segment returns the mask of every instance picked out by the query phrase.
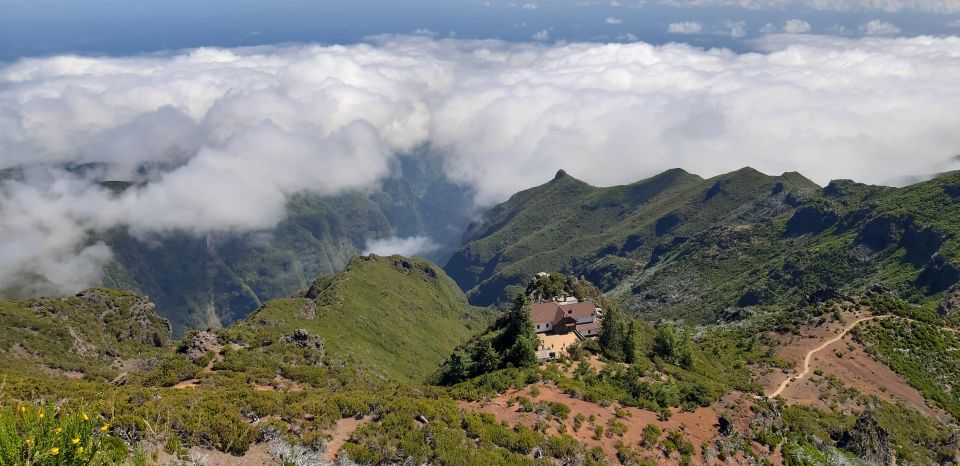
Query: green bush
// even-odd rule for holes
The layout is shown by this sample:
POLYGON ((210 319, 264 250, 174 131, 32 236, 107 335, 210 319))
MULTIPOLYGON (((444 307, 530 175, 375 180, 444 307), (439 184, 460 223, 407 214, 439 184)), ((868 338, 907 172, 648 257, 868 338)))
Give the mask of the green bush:
POLYGON ((127 458, 127 449, 123 441, 109 434, 111 426, 87 414, 81 409, 60 409, 50 405, 23 404, 0 407, 0 465, 34 465, 38 466, 55 465, 119 465, 127 458))

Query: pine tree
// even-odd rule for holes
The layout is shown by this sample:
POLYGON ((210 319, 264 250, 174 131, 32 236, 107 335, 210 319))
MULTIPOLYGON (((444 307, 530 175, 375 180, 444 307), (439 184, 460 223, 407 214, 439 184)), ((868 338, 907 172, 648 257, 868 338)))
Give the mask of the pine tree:
POLYGON ((520 293, 514 301, 509 321, 504 333, 504 337, 509 344, 505 356, 505 360, 517 367, 525 367, 537 364, 536 352, 538 341, 532 320, 530 304, 525 294, 520 293))
POLYGON ((499 368, 500 362, 500 358, 496 352, 488 339, 482 339, 474 345, 472 354, 473 364, 471 370, 473 376, 476 376, 494 371, 499 368))
POLYGON ((467 379, 469 374, 467 365, 464 360, 464 356, 458 351, 453 353, 450 358, 441 377, 441 383, 447 385, 457 383, 467 379))
POLYGON ((655 337, 653 348, 654 354, 659 356, 670 363, 678 365, 686 369, 691 369, 693 362, 692 347, 692 343, 688 334, 683 330, 678 328, 671 324, 667 324, 660 327, 655 337))
POLYGON ((606 310, 601 321, 601 328, 599 340, 601 348, 605 356, 615 361, 624 361, 625 355, 625 349, 624 345, 627 333, 625 317, 617 307, 613 306, 606 310))

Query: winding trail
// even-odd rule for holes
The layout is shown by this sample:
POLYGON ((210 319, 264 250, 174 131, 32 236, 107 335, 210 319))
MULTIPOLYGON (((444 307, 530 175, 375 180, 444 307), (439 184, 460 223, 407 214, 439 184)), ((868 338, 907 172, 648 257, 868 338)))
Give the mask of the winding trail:
POLYGON ((774 398, 778 396, 792 383, 798 381, 810 373, 810 363, 813 355, 818 352, 841 340, 854 328, 862 322, 890 317, 890 315, 880 315, 867 317, 856 320, 843 329, 840 334, 826 341, 806 354, 803 365, 803 371, 799 374, 794 376, 790 376, 785 379, 773 393, 767 395, 767 398, 774 398))

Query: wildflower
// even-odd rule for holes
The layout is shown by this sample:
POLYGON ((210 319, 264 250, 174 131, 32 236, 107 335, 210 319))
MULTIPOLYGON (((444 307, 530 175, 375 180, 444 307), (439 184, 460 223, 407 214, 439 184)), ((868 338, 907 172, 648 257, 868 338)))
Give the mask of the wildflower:
POLYGON ((84 450, 84 447, 80 446, 77 450, 78 454, 82 454, 84 450))
POLYGON ((61 433, 63 429, 61 427, 57 427, 54 432, 58 434, 61 433))
POLYGON ((21 406, 20 409, 21 413, 26 413, 27 409, 25 406, 21 406))
POLYGON ((86 413, 82 413, 82 418, 84 421, 88 421, 89 419, 88 415, 86 413))
POLYGON ((40 411, 38 416, 40 419, 44 418, 45 414, 43 411, 40 411))
POLYGON ((78 438, 73 438, 71 441, 72 444, 74 445, 78 445, 80 443, 80 439, 78 438))
POLYGON ((60 451, 60 449, 56 447, 52 448, 51 447, 50 454, 54 456, 58 455, 60 451))
POLYGON ((33 439, 31 438, 27 438, 25 442, 27 446, 32 445, 33 441, 33 439))
POLYGON ((109 428, 109 424, 104 424, 101 428, 100 430, 103 432, 106 432, 109 428))

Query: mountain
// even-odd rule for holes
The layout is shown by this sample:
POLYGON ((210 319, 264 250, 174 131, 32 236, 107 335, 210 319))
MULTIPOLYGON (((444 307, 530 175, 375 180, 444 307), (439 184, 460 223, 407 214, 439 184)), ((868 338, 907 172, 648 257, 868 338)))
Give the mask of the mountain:
MULTIPOLYGON (((115 259, 104 270, 102 286, 131 290, 150 297, 162 315, 170 320, 175 335, 182 335, 187 329, 220 327, 243 318, 270 299, 290 295, 309 286, 313 277, 338 271, 355 255, 364 252, 370 240, 398 237, 425 236, 435 243, 436 249, 421 253, 428 258, 442 263, 457 245, 460 235, 468 222, 472 204, 470 191, 446 180, 438 159, 411 156, 401 158, 395 175, 383 181, 379 189, 368 192, 352 192, 329 198, 306 194, 297 195, 288 200, 286 219, 271 231, 247 233, 215 232, 201 235, 185 232, 170 232, 155 237, 137 238, 124 229, 113 229, 100 237, 112 250, 115 259)), ((125 190, 131 183, 109 182, 110 189, 125 190)))
POLYGON ((301 297, 270 300, 261 308, 233 327, 233 332, 253 332, 262 340, 278 339, 301 328, 324 339, 327 351, 345 355, 402 380, 421 380, 433 372, 454 347, 485 327, 491 319, 490 311, 471 307, 457 285, 437 266, 423 259, 397 256, 385 257, 372 255, 353 258, 340 273, 319 277, 301 297))
POLYGON ((748 167, 734 172, 707 179, 676 169, 630 185, 596 188, 560 171, 551 182, 516 194, 469 227, 463 243, 444 268, 466 291, 472 303, 482 305, 502 301, 538 271, 556 270, 584 277, 608 291, 632 313, 710 321, 728 308, 794 302, 798 299, 815 299, 841 290, 881 283, 919 300, 946 292, 960 279, 958 251, 960 173, 950 173, 902 189, 871 186, 836 180, 823 189, 795 172, 771 177, 748 167))
POLYGON ((156 356, 172 348, 169 323, 156 314, 154 305, 144 298, 131 293, 107 289, 90 289, 71 297, 59 298, 42 298, 0 303, 0 324, 5 329, 0 334, 0 367, 4 373, 29 372, 38 369, 47 374, 92 378, 98 380, 111 380, 129 367, 156 356))

